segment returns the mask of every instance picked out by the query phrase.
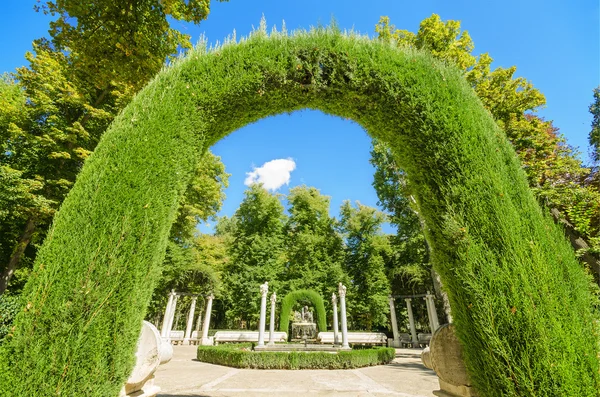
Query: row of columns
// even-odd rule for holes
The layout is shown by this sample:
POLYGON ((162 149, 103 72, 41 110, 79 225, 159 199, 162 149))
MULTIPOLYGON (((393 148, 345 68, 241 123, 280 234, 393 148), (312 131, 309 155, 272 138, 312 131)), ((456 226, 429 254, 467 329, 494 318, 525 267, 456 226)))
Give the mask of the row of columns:
MULTIPOLYGON (((426 295, 423 299, 425 300, 429 323, 432 334, 439 328, 439 322, 435 306, 434 295, 428 291, 426 295)), ((413 348, 421 346, 418 340, 411 302, 412 302, 412 298, 405 298, 408 314, 410 330, 413 348)), ((400 339, 397 322, 394 298, 389 295, 389 301, 394 342, 395 347, 400 347, 400 339)))
MULTIPOLYGON (((165 340, 169 342, 171 341, 171 333, 178 299, 180 295, 173 290, 169 294, 169 296, 161 329, 161 337, 165 340)), ((214 298, 212 294, 207 297, 207 300, 204 320, 202 323, 202 334, 201 345, 211 344, 208 335, 212 307, 212 302, 214 298)), ((186 328, 183 343, 190 343, 196 306, 197 297, 193 295, 186 323, 186 328)))

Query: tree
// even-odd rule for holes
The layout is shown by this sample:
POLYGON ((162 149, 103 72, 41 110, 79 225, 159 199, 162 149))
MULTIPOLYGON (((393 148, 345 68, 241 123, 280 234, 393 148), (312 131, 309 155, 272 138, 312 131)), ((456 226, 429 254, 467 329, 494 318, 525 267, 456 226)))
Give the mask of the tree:
MULTIPOLYGON (((56 17, 50 25, 50 39, 39 39, 34 42, 32 53, 26 53, 30 66, 19 68, 14 76, 16 83, 3 78, 1 86, 3 104, 0 116, 0 123, 2 182, 10 181, 11 186, 6 188, 27 193, 28 201, 21 200, 20 205, 11 207, 0 229, 11 231, 2 235, 0 243, 0 263, 2 274, 0 281, 0 294, 6 289, 10 279, 27 253, 31 264, 37 249, 28 250, 31 243, 37 244, 42 241, 54 214, 69 191, 85 159, 93 151, 101 136, 114 117, 130 100, 161 68, 166 60, 176 55, 178 48, 184 51, 191 48, 189 36, 171 28, 167 18, 197 23, 206 18, 209 11, 210 0, 170 0, 166 1, 150 0, 127 3, 111 0, 97 0, 83 4, 73 0, 45 1, 35 8, 56 17)), ((7 197, 11 193, 0 193, 7 197)))
POLYGON ((374 139, 370 162, 375 168, 373 185, 378 196, 378 203, 389 215, 388 220, 396 229, 396 234, 389 237, 391 248, 391 253, 386 263, 386 272, 391 285, 392 293, 401 295, 420 294, 427 290, 433 290, 431 273, 432 271, 427 244, 422 229, 423 223, 419 218, 415 203, 411 196, 405 172, 397 166, 392 153, 388 146, 374 139))
POLYGON ((178 291, 198 294, 213 292, 218 293, 221 286, 222 277, 221 273, 226 262, 225 242, 223 238, 201 234, 196 229, 198 223, 213 219, 220 208, 225 197, 224 190, 228 185, 228 179, 230 175, 225 172, 225 168, 219 157, 207 151, 198 164, 186 191, 180 202, 176 220, 171 229, 169 241, 167 245, 162 274, 153 294, 148 310, 147 318, 157 318, 163 313, 168 293, 172 288, 178 291))
POLYGON ((283 229, 286 219, 283 206, 278 196, 270 193, 260 184, 254 184, 247 189, 243 200, 235 214, 235 227, 232 234, 228 252, 230 259, 225 269, 226 273, 225 284, 227 291, 228 307, 227 316, 229 320, 235 322, 244 321, 253 322, 257 321, 259 313, 259 286, 265 282, 269 282, 269 290, 281 293, 282 284, 279 280, 282 274, 285 261, 285 253, 283 229))
POLYGON ((343 280, 344 276, 341 264, 343 260, 343 251, 342 240, 335 229, 336 221, 329 214, 329 208, 330 198, 320 194, 319 190, 313 187, 298 186, 291 189, 287 197, 290 214, 284 227, 286 258, 285 271, 282 276, 286 282, 286 291, 293 291, 301 289, 309 289, 317 291, 326 299, 337 290, 337 284, 343 280))
MULTIPOLYGON (((593 254, 600 249, 598 220, 600 216, 600 190, 584 182, 591 170, 583 166, 574 149, 567 145, 566 140, 551 123, 532 114, 545 103, 545 96, 523 77, 515 77, 516 67, 491 69, 492 58, 486 52, 476 57, 472 55, 474 45, 467 31, 460 31, 460 21, 443 21, 435 14, 421 22, 419 30, 416 34, 395 28, 387 17, 382 17, 376 27, 379 39, 393 42, 400 47, 409 47, 428 50, 432 55, 455 65, 462 71, 484 105, 488 109, 513 145, 529 178, 530 185, 540 201, 546 206, 554 209, 557 220, 566 225, 574 248, 579 251, 585 264, 600 274, 600 260, 593 254)), ((402 202, 391 189, 381 189, 384 185, 376 181, 374 185, 381 200, 402 202)), ((402 185, 402 172, 394 174, 386 174, 391 178, 398 178, 396 184, 402 185)), ((419 240, 419 232, 415 231, 412 235, 419 240)))
POLYGON ((344 268, 349 277, 348 306, 348 313, 355 329, 371 330, 377 327, 387 327, 389 314, 388 297, 390 290, 389 283, 385 274, 385 263, 391 252, 388 238, 381 232, 381 226, 385 219, 385 215, 374 208, 363 205, 357 202, 355 209, 349 201, 345 201, 340 208, 340 230, 345 239, 345 255, 344 268))
POLYGON ((591 126, 591 130, 589 134, 589 142, 592 149, 592 160, 596 162, 600 162, 600 86, 596 88, 595 87, 593 95, 594 97, 594 102, 589 106, 589 110, 593 117, 591 126))

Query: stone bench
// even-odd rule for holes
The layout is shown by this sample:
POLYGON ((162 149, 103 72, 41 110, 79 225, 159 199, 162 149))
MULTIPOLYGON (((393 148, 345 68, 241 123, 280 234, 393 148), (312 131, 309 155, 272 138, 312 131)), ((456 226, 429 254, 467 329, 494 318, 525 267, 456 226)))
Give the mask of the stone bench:
POLYGON ((172 330, 170 333, 169 338, 172 344, 183 344, 184 336, 185 332, 181 330, 172 330))
POLYGON ((428 346, 430 343, 432 336, 432 334, 426 333, 428 334, 422 333, 421 333, 417 335, 417 338, 420 344, 426 346, 428 346))
MULTIPOLYGON (((222 342, 258 342, 259 331, 217 331, 214 336, 215 345, 222 342)), ((278 331, 274 333, 274 338, 275 342, 287 342, 287 333, 278 331)), ((269 332, 265 332, 264 336, 264 340, 265 344, 269 342, 269 332)))
MULTIPOLYGON (((354 344, 387 345, 387 337, 384 333, 370 332, 348 332, 348 344, 354 344)), ((334 344, 334 332, 319 332, 317 337, 317 341, 321 343, 327 343, 334 344)), ((338 341, 341 345, 342 341, 342 335, 341 331, 338 335, 338 341)))

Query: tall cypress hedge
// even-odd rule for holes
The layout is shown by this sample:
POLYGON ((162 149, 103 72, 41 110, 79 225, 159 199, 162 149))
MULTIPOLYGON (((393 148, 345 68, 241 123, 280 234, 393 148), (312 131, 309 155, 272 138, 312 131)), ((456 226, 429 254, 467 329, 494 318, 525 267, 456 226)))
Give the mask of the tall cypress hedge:
POLYGON ((280 331, 288 333, 291 311, 295 303, 299 301, 309 301, 314 305, 318 331, 322 332, 327 330, 326 313, 323 298, 315 290, 296 290, 287 294, 282 301, 280 316, 280 331))
POLYGON ((371 135, 389 144, 406 172, 427 226, 426 235, 433 252, 434 265, 444 281, 472 380, 483 396, 597 396, 599 391, 598 330, 588 279, 560 231, 533 198, 513 148, 457 70, 433 59, 431 55, 325 29, 288 34, 270 34, 262 28, 246 40, 207 50, 201 46, 157 75, 115 120, 84 167, 56 217, 23 294, 23 311, 17 315, 13 336, 7 338, 0 349, 0 390, 4 396, 117 396, 134 363, 135 344, 157 276, 179 197, 184 191, 194 165, 205 149, 232 131, 268 116, 308 108, 357 121, 371 135))

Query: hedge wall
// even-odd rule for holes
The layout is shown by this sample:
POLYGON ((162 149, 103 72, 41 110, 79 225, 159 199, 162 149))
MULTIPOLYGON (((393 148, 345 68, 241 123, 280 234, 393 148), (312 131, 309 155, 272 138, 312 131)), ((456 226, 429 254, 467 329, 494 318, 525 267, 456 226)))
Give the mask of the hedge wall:
POLYGON ((288 333, 291 311, 295 303, 298 301, 309 300, 314 306, 317 326, 319 332, 325 331, 327 330, 326 313, 323 299, 320 294, 313 290, 296 290, 298 291, 293 291, 287 294, 282 301, 280 316, 280 331, 288 333))
POLYGON ((514 150, 458 70, 438 62, 428 54, 329 29, 268 36, 262 27, 247 40, 208 50, 201 46, 157 75, 117 117, 87 161, 55 219, 36 261, 32 275, 24 290, 24 308, 15 318, 15 332, 0 346, 0 389, 6 396, 54 395, 117 396, 133 365, 137 337, 157 276, 179 197, 183 193, 194 166, 206 148, 237 129, 268 116, 308 108, 357 121, 371 135, 389 144, 407 175, 427 227, 426 236, 433 253, 432 260, 448 292, 454 318, 472 380, 483 396, 597 396, 600 387, 597 313, 593 312, 589 281, 563 234, 533 198, 514 150))
POLYGON ((238 346, 220 346, 198 346, 197 357, 199 361, 238 368, 263 369, 349 369, 390 363, 395 358, 395 348, 378 348, 344 351, 340 351, 336 354, 325 352, 274 352, 262 351, 258 352, 252 351, 247 347, 243 349, 238 346))

